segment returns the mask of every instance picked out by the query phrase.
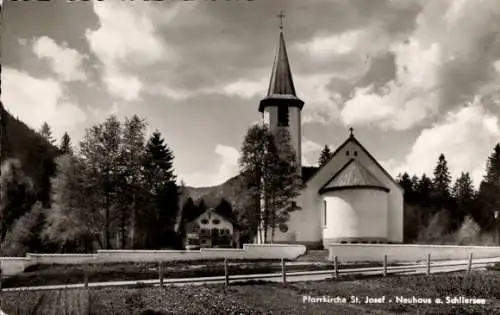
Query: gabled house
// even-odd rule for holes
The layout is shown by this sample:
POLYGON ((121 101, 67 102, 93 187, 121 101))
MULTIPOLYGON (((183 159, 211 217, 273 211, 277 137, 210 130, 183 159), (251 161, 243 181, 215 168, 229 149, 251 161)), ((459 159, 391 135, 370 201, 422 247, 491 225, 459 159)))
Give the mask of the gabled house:
POLYGON ((218 213, 216 209, 210 208, 193 220, 185 224, 186 237, 185 242, 186 249, 207 248, 214 247, 229 248, 238 246, 238 234, 239 226, 234 219, 218 213))

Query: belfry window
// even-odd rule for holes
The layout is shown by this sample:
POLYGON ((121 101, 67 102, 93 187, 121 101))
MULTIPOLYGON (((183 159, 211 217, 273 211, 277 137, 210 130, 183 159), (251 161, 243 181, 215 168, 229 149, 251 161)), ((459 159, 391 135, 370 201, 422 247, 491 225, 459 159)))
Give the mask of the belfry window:
POLYGON ((278 126, 281 127, 288 127, 289 125, 289 111, 288 107, 284 106, 279 106, 278 109, 278 126))

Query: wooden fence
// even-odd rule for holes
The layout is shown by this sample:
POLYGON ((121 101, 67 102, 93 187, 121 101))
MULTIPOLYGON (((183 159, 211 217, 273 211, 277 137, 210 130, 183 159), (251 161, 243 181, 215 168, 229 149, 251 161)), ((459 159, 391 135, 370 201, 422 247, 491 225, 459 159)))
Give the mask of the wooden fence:
MULTIPOLYGON (((357 268, 357 273, 356 269, 342 270, 339 266, 339 258, 335 255, 332 262, 333 264, 333 270, 306 271, 304 272, 287 272, 287 263, 285 259, 281 258, 281 273, 282 283, 286 285, 287 283, 287 277, 300 275, 302 276, 323 274, 321 275, 331 274, 334 279, 340 279, 339 273, 347 273, 345 274, 354 273, 359 274, 361 270, 365 272, 376 273, 374 274, 380 273, 383 277, 387 276, 389 271, 413 271, 425 267, 427 276, 431 274, 431 255, 428 253, 425 265, 396 266, 388 267, 388 256, 384 254, 382 261, 382 267, 357 268)), ((468 276, 471 273, 473 261, 473 256, 471 252, 466 263, 445 263, 435 266, 437 267, 464 266, 468 276)), ((164 263, 166 262, 158 262, 158 272, 159 282, 162 287, 169 281, 166 281, 164 263)), ((229 264, 229 259, 225 258, 224 261, 224 285, 229 286, 231 278, 229 264)), ((247 280, 259 278, 249 274, 247 278, 245 275, 233 275, 233 280, 247 280)), ((89 289, 88 267, 84 267, 84 282, 83 286, 85 289, 89 289)), ((0 291, 2 291, 2 270, 0 267, 0 291)), ((260 277, 261 278, 276 277, 276 273, 271 275, 260 277)), ((199 281, 203 281, 201 277, 199 281)))

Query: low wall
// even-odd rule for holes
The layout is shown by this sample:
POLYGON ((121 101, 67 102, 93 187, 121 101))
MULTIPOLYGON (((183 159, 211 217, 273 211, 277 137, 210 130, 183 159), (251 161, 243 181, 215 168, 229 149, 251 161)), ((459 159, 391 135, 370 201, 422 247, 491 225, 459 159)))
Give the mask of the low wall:
POLYGON ((243 244, 243 250, 247 252, 248 259, 261 259, 265 258, 270 259, 278 259, 283 258, 293 260, 306 253, 306 246, 302 245, 282 244, 243 244))
POLYGON ((382 261, 384 256, 387 255, 388 262, 408 262, 425 261, 429 252, 431 255, 431 260, 458 260, 467 259, 472 252, 474 258, 487 258, 500 257, 500 247, 486 246, 462 246, 444 245, 392 244, 331 244, 327 246, 329 253, 329 259, 333 260, 336 255, 340 262, 361 262, 382 261))
POLYGON ((98 250, 96 254, 39 254, 29 253, 24 257, 0 257, 2 271, 3 275, 13 275, 24 271, 25 268, 31 265, 42 264, 72 264, 95 263, 126 262, 146 262, 169 261, 185 261, 200 260, 221 259, 225 258, 232 259, 279 259, 283 258, 292 260, 306 253, 306 247, 302 245, 276 244, 244 244, 242 249, 209 248, 197 250, 98 250))
POLYGON ((171 261, 194 260, 201 260, 203 257, 199 250, 128 250, 98 250, 96 262, 100 263, 115 262, 138 262, 161 261, 171 261))
POLYGON ((0 267, 2 271, 2 276, 7 276, 23 272, 25 268, 26 268, 31 265, 32 265, 32 261, 30 258, 20 257, 0 257, 0 267))
POLYGON ((306 253, 306 246, 302 245, 278 244, 244 244, 242 249, 227 249, 211 248, 201 249, 200 251, 204 259, 215 259, 219 258, 238 259, 278 259, 285 258, 283 259, 293 260, 306 253))
POLYGON ((97 254, 39 254, 27 253, 26 258, 31 260, 32 264, 75 264, 90 263, 95 261, 97 257, 97 254))

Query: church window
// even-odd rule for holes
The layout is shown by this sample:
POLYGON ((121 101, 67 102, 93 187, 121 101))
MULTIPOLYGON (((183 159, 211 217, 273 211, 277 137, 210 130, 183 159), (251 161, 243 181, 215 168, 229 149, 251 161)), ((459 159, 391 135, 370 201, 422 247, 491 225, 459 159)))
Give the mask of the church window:
POLYGON ((358 154, 358 152, 356 151, 354 151, 354 156, 357 156, 358 154))
POLYGON ((206 219, 202 219, 201 222, 203 224, 208 224, 208 220, 206 219))
POLYGON ((284 106, 279 106, 278 109, 278 126, 281 127, 288 127, 289 125, 289 111, 288 107, 284 106))
POLYGON ((211 222, 215 225, 217 225, 221 222, 220 221, 219 219, 215 219, 211 222))
POLYGON ((323 226, 326 227, 327 225, 327 203, 325 199, 323 202, 323 226))
POLYGON ((346 151, 346 156, 349 156, 350 154, 350 152, 348 151, 346 151))

